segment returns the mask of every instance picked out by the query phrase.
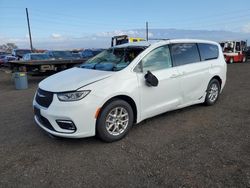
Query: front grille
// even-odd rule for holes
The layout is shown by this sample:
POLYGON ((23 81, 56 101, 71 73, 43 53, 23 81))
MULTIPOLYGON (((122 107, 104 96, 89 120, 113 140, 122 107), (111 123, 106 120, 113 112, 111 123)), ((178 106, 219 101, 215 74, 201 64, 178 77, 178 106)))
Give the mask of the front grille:
POLYGON ((41 110, 36 107, 34 107, 34 113, 37 118, 38 121, 45 127, 53 131, 55 131, 55 130, 51 124, 50 124, 49 120, 42 116, 40 112, 40 111, 41 110))
POLYGON ((41 89, 39 88, 37 91, 36 98, 36 102, 40 105, 47 108, 49 107, 53 100, 53 92, 49 92, 41 89))

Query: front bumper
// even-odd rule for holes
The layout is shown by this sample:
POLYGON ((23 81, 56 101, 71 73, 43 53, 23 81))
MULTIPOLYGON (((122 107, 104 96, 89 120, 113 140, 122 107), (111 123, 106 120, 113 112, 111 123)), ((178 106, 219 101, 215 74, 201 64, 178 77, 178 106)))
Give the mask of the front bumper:
POLYGON ((34 97, 33 104, 34 111, 40 111, 35 113, 34 118, 37 125, 47 132, 56 136, 71 138, 80 138, 87 137, 95 135, 95 130, 96 122, 95 115, 96 111, 99 107, 99 104, 95 97, 89 95, 82 99, 78 101, 70 102, 62 102, 58 100, 56 94, 54 94, 52 102, 48 108, 43 107, 38 104, 34 97), (73 122, 74 126, 75 126, 75 130, 62 129, 57 122, 59 120, 63 120, 73 122))

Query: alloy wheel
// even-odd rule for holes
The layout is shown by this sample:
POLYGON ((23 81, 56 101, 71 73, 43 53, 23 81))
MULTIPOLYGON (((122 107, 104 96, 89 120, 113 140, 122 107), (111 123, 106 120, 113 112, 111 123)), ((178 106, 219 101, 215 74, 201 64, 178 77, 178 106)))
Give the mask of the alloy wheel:
POLYGON ((212 103, 215 102, 218 97, 219 93, 219 88, 217 84, 215 83, 211 84, 211 85, 208 91, 208 98, 212 103))
POLYGON ((128 125, 129 121, 129 115, 127 110, 123 107, 116 107, 112 109, 111 109, 106 118, 105 125, 106 123, 106 128, 109 134, 114 135, 112 136, 117 136, 123 133, 126 129, 128 125))

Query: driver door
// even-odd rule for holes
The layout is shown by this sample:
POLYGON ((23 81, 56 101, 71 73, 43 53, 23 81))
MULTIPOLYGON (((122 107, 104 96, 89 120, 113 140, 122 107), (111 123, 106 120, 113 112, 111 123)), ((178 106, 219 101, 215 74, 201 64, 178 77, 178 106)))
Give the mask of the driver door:
POLYGON ((179 76, 178 71, 172 64, 169 48, 167 44, 166 46, 162 46, 155 49, 148 53, 141 61, 136 68, 138 82, 139 84, 140 96, 141 118, 143 119, 148 118, 167 111, 178 108, 182 101, 180 87, 180 81, 178 77, 179 76), (159 80, 158 85, 154 87, 146 84, 145 76, 148 70, 159 80))

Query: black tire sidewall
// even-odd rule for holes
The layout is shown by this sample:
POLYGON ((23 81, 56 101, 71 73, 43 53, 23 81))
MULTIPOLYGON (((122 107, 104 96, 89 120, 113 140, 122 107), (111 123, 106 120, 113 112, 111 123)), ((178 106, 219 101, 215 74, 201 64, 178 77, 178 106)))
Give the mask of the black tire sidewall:
POLYGON ((219 81, 216 79, 212 79, 209 83, 207 88, 207 92, 205 100, 205 104, 208 106, 210 106, 216 103, 219 97, 221 88, 220 85, 219 81), (213 102, 212 103, 208 97, 208 92, 212 84, 213 84, 216 83, 218 87, 219 91, 218 95, 215 101, 213 102))
POLYGON ((103 107, 97 120, 96 129, 98 137, 107 142, 111 142, 119 140, 126 136, 126 135, 131 127, 132 127, 134 119, 133 109, 131 107, 126 101, 118 99, 110 101, 107 105, 106 105, 103 107), (117 107, 122 107, 126 109, 129 115, 129 122, 125 131, 121 134, 117 136, 112 135, 107 131, 105 123, 106 119, 107 116, 112 109, 117 107))

